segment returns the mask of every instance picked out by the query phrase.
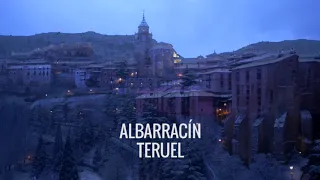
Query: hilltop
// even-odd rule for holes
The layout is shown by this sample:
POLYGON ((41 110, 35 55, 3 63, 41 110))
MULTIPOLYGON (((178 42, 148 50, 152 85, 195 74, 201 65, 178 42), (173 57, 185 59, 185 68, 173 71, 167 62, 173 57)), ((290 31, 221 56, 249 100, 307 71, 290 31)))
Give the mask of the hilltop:
POLYGON ((68 33, 53 32, 49 33, 45 33, 29 36, 0 36, 0 57, 6 57, 10 56, 14 54, 27 54, 29 55, 35 52, 40 55, 44 51, 50 51, 53 49, 58 49, 57 46, 63 49, 68 46, 69 50, 71 46, 78 48, 81 46, 81 48, 86 47, 85 49, 91 51, 90 55, 94 54, 97 59, 109 60, 119 58, 133 58, 133 54, 135 49, 134 40, 134 35, 105 35, 93 32, 77 33, 68 33))
MULTIPOLYGON (((70 56, 79 56, 84 57, 89 56, 94 59, 100 61, 111 61, 115 60, 126 59, 130 61, 135 59, 135 53, 136 46, 134 43, 134 35, 105 35, 89 31, 84 33, 65 33, 55 32, 38 34, 30 36, 8 36, 0 35, 0 57, 7 57, 13 55, 17 56, 18 55, 29 56, 31 55, 51 57, 59 57, 67 55, 70 56)), ((258 54, 262 52, 278 52, 282 50, 287 50, 293 48, 300 55, 320 55, 320 41, 314 40, 299 39, 297 40, 286 40, 278 42, 271 42, 265 41, 252 44, 249 45, 232 52, 221 53, 220 55, 244 54, 253 53, 258 54)), ((216 55, 214 52, 212 55, 216 55)))
POLYGON ((239 49, 240 50, 235 51, 235 53, 243 53, 253 51, 270 52, 274 52, 276 53, 282 50, 288 50, 292 48, 298 53, 296 54, 305 55, 318 55, 320 52, 320 41, 314 40, 299 39, 297 40, 286 40, 278 42, 270 42, 266 41, 262 42, 254 43, 239 49))

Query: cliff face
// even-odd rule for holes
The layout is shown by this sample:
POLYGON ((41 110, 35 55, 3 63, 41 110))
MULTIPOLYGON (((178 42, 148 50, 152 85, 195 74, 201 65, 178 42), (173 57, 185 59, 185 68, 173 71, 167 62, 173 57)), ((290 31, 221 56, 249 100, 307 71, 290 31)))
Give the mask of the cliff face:
POLYGON ((0 57, 7 57, 12 55, 17 56, 43 56, 45 55, 50 57, 73 56, 79 56, 81 57, 86 56, 90 57, 95 56, 96 61, 108 61, 120 59, 133 59, 135 50, 134 35, 116 35, 112 36, 99 34, 94 32, 78 33, 61 33, 57 32, 55 33, 46 33, 29 36, 0 36, 0 57))

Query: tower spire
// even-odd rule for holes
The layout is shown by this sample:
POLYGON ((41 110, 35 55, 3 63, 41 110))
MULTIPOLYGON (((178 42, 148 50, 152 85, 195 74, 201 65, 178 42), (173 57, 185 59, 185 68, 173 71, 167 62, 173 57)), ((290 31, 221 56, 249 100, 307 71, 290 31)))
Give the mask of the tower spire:
POLYGON ((143 9, 143 16, 142 20, 140 24, 140 27, 148 27, 148 25, 145 19, 145 12, 143 9))
POLYGON ((143 10, 143 21, 145 21, 145 10, 143 10))

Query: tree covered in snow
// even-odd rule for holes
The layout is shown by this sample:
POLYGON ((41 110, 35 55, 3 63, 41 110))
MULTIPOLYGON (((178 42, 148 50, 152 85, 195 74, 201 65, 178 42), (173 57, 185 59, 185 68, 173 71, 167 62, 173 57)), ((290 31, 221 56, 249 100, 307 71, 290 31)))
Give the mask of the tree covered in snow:
POLYGON ((197 139, 187 139, 186 155, 185 159, 187 162, 186 164, 188 167, 184 172, 182 175, 183 179, 188 180, 205 180, 206 178, 205 170, 206 168, 205 163, 202 152, 197 143, 197 139))
POLYGON ((182 87, 184 88, 197 84, 197 80, 196 82, 197 77, 195 73, 188 71, 190 70, 185 70, 183 73, 182 78, 181 76, 182 82, 182 87))
POLYGON ((303 172, 302 177, 306 174, 307 174, 311 177, 308 178, 312 180, 320 179, 320 140, 316 140, 314 143, 314 146, 309 156, 309 160, 307 164, 303 168, 302 166, 302 170, 303 172))
POLYGON ((30 127, 29 122, 31 118, 31 112, 25 103, 19 99, 17 100, 9 96, 4 96, 0 95, 0 141, 0 167, 1 171, 0 175, 0 179, 6 180, 10 180, 13 175, 11 170, 11 165, 26 158, 26 146, 29 141, 29 133, 30 127))
MULTIPOLYGON (((162 163, 163 163, 161 159, 155 158, 141 158, 143 159, 139 159, 139 179, 148 179, 151 177, 155 177, 158 175, 160 176, 161 169, 160 168, 162 163)), ((145 125, 150 123, 151 131, 153 130, 153 124, 158 124, 165 123, 163 122, 169 123, 167 118, 166 117, 162 117, 158 112, 157 107, 153 104, 149 103, 150 104, 144 104, 143 113, 141 117, 140 116, 138 122, 145 125)), ((164 142, 164 143, 168 141, 168 139, 156 139, 158 138, 152 139, 147 138, 143 141, 148 142, 164 142)))
POLYGON ((103 161, 102 149, 103 148, 97 147, 94 152, 93 160, 93 164, 94 166, 99 167, 103 161))
POLYGON ((32 164, 33 169, 32 173, 32 177, 38 178, 45 170, 45 169, 48 164, 48 154, 47 154, 45 145, 42 137, 40 137, 38 141, 38 143, 36 151, 32 164))
POLYGON ((58 126, 57 129, 53 146, 52 159, 52 169, 54 173, 58 173, 60 171, 62 158, 64 145, 62 136, 61 127, 62 126, 58 126))
POLYGON ((250 166, 250 171, 257 174, 259 176, 264 178, 265 179, 284 179, 284 172, 283 174, 284 168, 283 170, 284 167, 273 157, 269 154, 258 154, 255 156, 255 160, 250 166))
POLYGON ((78 180, 80 179, 79 176, 76 161, 74 157, 72 146, 71 142, 70 135, 68 135, 65 145, 63 153, 63 155, 61 167, 59 174, 59 180, 78 180))
POLYGON ((93 125, 94 124, 90 121, 85 121, 85 122, 81 124, 79 133, 75 141, 75 142, 79 147, 82 152, 87 153, 94 147, 95 141, 95 131, 93 125))

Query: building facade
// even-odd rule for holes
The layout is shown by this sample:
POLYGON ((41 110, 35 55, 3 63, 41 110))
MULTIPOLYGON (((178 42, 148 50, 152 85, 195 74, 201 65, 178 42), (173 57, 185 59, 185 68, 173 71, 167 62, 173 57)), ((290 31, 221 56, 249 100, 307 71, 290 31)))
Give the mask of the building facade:
POLYGON ((280 54, 273 57, 269 57, 265 59, 242 65, 232 69, 232 109, 233 117, 239 117, 239 115, 245 114, 244 119, 240 121, 238 120, 239 127, 236 131, 240 131, 244 133, 246 138, 241 143, 239 138, 239 150, 242 159, 250 163, 252 159, 252 148, 256 151, 273 151, 273 134, 270 130, 274 125, 276 119, 286 112, 289 123, 287 128, 291 128, 291 131, 286 131, 285 137, 287 141, 282 141, 293 146, 298 137, 300 116, 299 113, 299 104, 300 102, 297 83, 298 69, 299 65, 298 56, 294 54, 280 54), (256 120, 262 118, 263 118, 262 122, 265 130, 258 131, 261 141, 254 147, 252 147, 252 128, 256 120), (263 147, 266 149, 257 149, 256 147, 263 147), (240 130, 245 127, 244 131, 240 130))
POLYGON ((17 62, 11 61, 11 62, 7 64, 8 82, 9 87, 15 88, 19 88, 23 87, 26 91, 41 90, 47 89, 50 87, 51 81, 51 64, 45 61, 41 60, 27 60, 29 61, 17 62))

